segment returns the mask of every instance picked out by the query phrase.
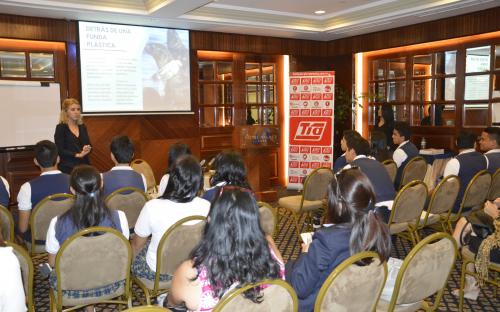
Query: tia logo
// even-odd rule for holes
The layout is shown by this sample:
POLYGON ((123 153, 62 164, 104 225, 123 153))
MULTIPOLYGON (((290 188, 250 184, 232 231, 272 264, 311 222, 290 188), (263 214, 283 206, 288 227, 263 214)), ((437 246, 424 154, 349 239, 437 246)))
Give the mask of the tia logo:
POLYGON ((325 130, 326 122, 322 121, 317 121, 313 122, 309 121, 301 121, 298 126, 293 140, 302 141, 300 140, 316 141, 320 141, 322 137, 324 130, 325 130))

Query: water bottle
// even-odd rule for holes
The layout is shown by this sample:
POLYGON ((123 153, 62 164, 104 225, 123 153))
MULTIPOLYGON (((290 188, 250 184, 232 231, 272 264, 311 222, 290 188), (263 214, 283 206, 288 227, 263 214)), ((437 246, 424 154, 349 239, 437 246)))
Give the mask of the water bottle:
POLYGON ((426 141, 425 137, 422 137, 421 142, 421 149, 426 149, 426 141))

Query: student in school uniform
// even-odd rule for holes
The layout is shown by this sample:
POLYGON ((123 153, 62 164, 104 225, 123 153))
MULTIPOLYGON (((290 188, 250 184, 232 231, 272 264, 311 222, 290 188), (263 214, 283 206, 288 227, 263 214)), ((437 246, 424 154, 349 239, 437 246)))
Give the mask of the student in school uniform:
POLYGON ((134 156, 134 146, 131 140, 126 136, 117 136, 112 139, 110 146, 112 160, 115 165, 110 171, 103 173, 103 196, 105 198, 114 191, 123 187, 134 187, 143 191, 147 191, 146 180, 143 174, 138 173, 132 169, 129 165, 134 156))

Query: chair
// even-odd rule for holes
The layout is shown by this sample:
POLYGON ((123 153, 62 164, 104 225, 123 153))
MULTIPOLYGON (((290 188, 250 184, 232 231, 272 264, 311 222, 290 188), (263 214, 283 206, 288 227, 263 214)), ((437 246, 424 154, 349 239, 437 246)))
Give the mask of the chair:
POLYGON ((497 169, 495 173, 492 176, 492 180, 491 184, 487 198, 489 200, 495 200, 495 199, 500 197, 500 169, 497 169))
POLYGON ((105 303, 112 303, 132 306, 130 283, 130 269, 132 258, 132 251, 129 242, 122 233, 114 229, 106 227, 92 227, 80 231, 65 240, 56 256, 54 269, 57 279, 56 289, 51 288, 49 292, 50 296, 50 311, 62 311, 64 306, 73 306, 65 311, 74 310, 90 304, 105 303), (98 288, 124 281, 117 288, 108 293, 103 292, 102 296, 95 296, 83 298, 74 298, 63 294, 63 290, 81 290, 98 288), (111 299, 121 297, 121 298, 114 300, 111 299))
POLYGON ((266 235, 271 235, 273 238, 276 231, 278 227, 277 216, 277 214, 276 209, 267 203, 263 202, 258 202, 260 219, 260 223, 261 227, 266 235))
POLYGON ((125 214, 130 228, 133 229, 134 228, 139 215, 144 205, 148 199, 146 194, 142 190, 132 187, 124 187, 114 191, 106 197, 105 202, 110 209, 123 211, 125 214))
POLYGON ((404 186, 397 194, 392 207, 388 222, 391 234, 396 234, 410 240, 411 240, 414 245, 419 240, 417 230, 421 215, 426 203, 427 195, 427 186, 421 181, 412 181, 404 186), (408 235, 404 234, 408 231, 408 235))
MULTIPOLYGON (((280 198, 278 202, 278 207, 282 207, 291 212, 296 229, 297 235, 300 237, 299 221, 302 214, 306 214, 306 221, 311 221, 311 212, 321 208, 325 205, 324 199, 326 198, 328 186, 333 176, 332 170, 328 168, 319 168, 312 171, 306 178, 303 185, 302 195, 289 196, 280 198)), ((309 225, 312 222, 308 222, 309 225)))
POLYGON ((427 163, 424 158, 420 156, 416 156, 409 161, 405 167, 402 174, 399 188, 401 188, 412 181, 416 180, 419 181, 423 181, 425 177, 427 169, 427 163))
POLYGON ((423 229, 423 228, 440 222, 442 230, 451 234, 452 232, 448 225, 448 221, 452 208, 453 208, 460 189, 460 180, 458 176, 453 175, 449 175, 442 180, 434 189, 431 195, 429 203, 427 207, 427 211, 423 211, 420 220, 419 229, 423 229))
POLYGON ((434 311, 438 308, 446 286, 449 277, 454 266, 457 252, 457 248, 455 240, 449 234, 440 232, 433 234, 425 238, 412 249, 403 262, 397 276, 391 299, 387 301, 382 298, 379 301, 376 311, 415 311, 422 309, 429 311, 434 311), (435 294, 434 303, 431 304, 423 300, 435 294))
MULTIPOLYGON (((476 279, 479 275, 473 270, 468 270, 467 265, 471 263, 475 263, 476 256, 467 246, 463 246, 461 250, 462 260, 462 269, 460 282, 459 299, 459 311, 463 311, 464 292, 465 282, 465 276, 468 275, 474 276, 476 279)), ((496 274, 496 279, 490 278, 484 279, 484 282, 492 284, 496 287, 500 287, 500 281, 499 277, 500 273, 500 263, 495 263, 490 261, 488 267, 488 271, 496 274)))
POLYGON ((389 159, 386 160, 382 162, 382 163, 387 171, 393 183, 395 182, 395 180, 397 173, 397 165, 393 160, 389 159))
POLYGON ((71 208, 74 202, 74 196, 69 194, 61 193, 50 195, 41 200, 35 207, 30 215, 29 223, 31 231, 31 242, 27 245, 31 255, 32 256, 45 253, 45 245, 36 244, 36 241, 45 241, 48 228, 51 220, 55 217, 61 215, 71 208))
POLYGON ((19 262, 20 266, 26 300, 29 312, 34 312, 34 301, 33 297, 34 277, 35 274, 34 269, 33 262, 28 252, 22 247, 7 240, 6 245, 12 247, 13 251, 19 262))
POLYGON ((351 312, 364 311, 374 311, 385 283, 388 271, 386 262, 382 263, 377 253, 373 252, 362 252, 348 258, 339 265, 334 270, 324 282, 318 294, 315 304, 314 312, 340 311, 351 312), (363 260, 371 260, 370 265, 360 266, 356 264, 363 260))
POLYGON ((144 175, 145 179, 146 179, 147 189, 147 193, 149 194, 153 194, 157 193, 157 187, 155 178, 154 173, 151 167, 145 160, 141 159, 135 159, 131 162, 130 166, 137 172, 144 175))
POLYGON ((481 170, 473 177, 467 186, 458 211, 455 213, 450 212, 450 216, 448 219, 448 228, 453 229, 452 223, 456 222, 462 215, 468 215, 471 211, 483 208, 491 183, 491 175, 485 170, 481 170), (464 212, 463 210, 467 208, 473 208, 464 212))
POLYGON ((147 305, 149 306, 140 306, 127 309, 122 312, 164 312, 173 311, 171 310, 166 308, 155 306, 147 305))
POLYGON ((12 215, 10 211, 5 207, 1 205, 0 206, 0 230, 3 238, 7 241, 14 241, 15 237, 14 228, 14 220, 12 215))
POLYGON ((239 288, 237 288, 225 294, 214 308, 212 312, 230 312, 237 311, 246 312, 244 311, 261 312, 275 311, 282 312, 294 312, 298 311, 298 299, 292 287, 284 281, 279 279, 273 280, 265 280, 258 283, 252 284, 239 288), (259 303, 255 303, 243 296, 244 292, 255 287, 265 285, 269 286, 262 290, 263 296, 263 301, 259 303))
POLYGON ((189 255, 193 248, 198 244, 202 237, 203 231, 205 224, 206 217, 202 216, 190 216, 180 220, 171 226, 163 235, 158 245, 156 266, 155 273, 155 280, 153 281, 143 278, 133 276, 133 281, 141 288, 145 295, 147 305, 151 305, 151 299, 163 293, 167 292, 171 285, 171 280, 160 282, 160 274, 164 274, 173 275, 178 266, 184 261, 189 259, 189 255), (194 224, 193 221, 199 221, 194 224))

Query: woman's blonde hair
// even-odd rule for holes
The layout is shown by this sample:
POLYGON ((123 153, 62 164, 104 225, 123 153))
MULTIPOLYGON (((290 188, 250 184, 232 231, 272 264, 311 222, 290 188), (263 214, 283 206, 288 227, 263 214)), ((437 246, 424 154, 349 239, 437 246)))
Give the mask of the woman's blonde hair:
MULTIPOLYGON (((76 104, 80 106, 81 108, 79 101, 73 98, 66 98, 62 103, 62 105, 60 113, 59 122, 62 123, 67 124, 68 122, 67 110, 71 105, 76 104)), ((83 124, 83 119, 81 115, 77 123, 78 125, 83 124)))

